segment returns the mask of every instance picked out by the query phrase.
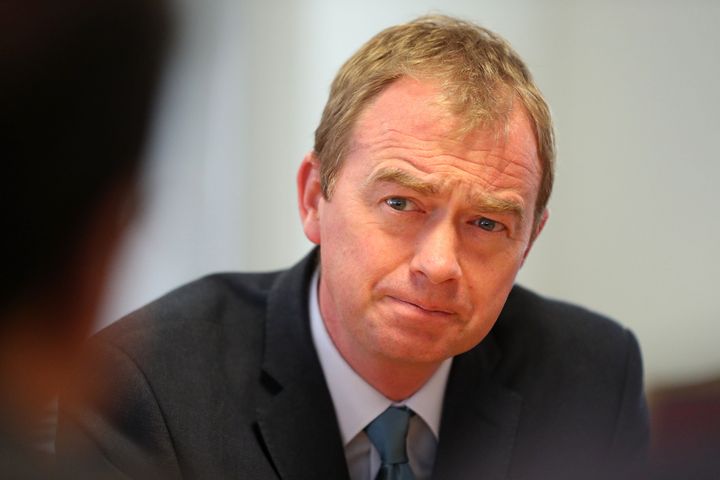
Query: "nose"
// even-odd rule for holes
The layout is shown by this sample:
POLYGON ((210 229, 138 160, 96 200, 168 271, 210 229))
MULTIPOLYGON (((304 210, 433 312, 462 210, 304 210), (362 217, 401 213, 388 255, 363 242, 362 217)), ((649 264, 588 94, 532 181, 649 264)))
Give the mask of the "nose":
POLYGON ((432 226, 418 239, 415 249, 415 253, 411 262, 410 268, 415 273, 421 274, 434 284, 439 284, 451 280, 458 280, 462 273, 457 254, 458 243, 457 232, 452 224, 443 222, 432 226))

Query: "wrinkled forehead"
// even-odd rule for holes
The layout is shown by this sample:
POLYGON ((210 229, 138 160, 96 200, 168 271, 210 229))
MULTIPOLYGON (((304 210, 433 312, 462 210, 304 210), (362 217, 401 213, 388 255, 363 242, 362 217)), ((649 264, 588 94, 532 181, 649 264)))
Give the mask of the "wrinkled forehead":
POLYGON ((363 108, 356 120, 353 130, 352 140, 361 143, 367 138, 389 130, 400 124, 407 128, 421 133, 430 130, 440 124, 446 126, 445 138, 459 137, 461 122, 460 118, 452 113, 446 102, 444 94, 435 82, 424 81, 409 77, 403 77, 390 84, 378 94, 363 108))
POLYGON ((537 142, 529 115, 519 101, 503 120, 487 125, 481 125, 468 131, 463 130, 464 119, 452 113, 442 100, 439 89, 435 84, 409 79, 401 79, 387 88, 361 113, 354 130, 348 156, 349 160, 383 164, 389 162, 413 167, 417 173, 433 173, 425 179, 431 182, 437 189, 460 188, 462 184, 475 183, 474 187, 487 192, 497 192, 510 189, 522 196, 523 210, 531 210, 535 204, 540 186, 542 170, 538 155, 537 142))
POLYGON ((470 118, 454 113, 454 108, 447 102, 445 93, 436 82, 404 77, 389 85, 366 106, 356 120, 350 139, 348 152, 361 148, 383 147, 382 142, 387 143, 400 139, 420 142, 431 142, 450 152, 456 151, 459 155, 468 148, 495 149, 500 152, 510 148, 513 154, 527 159, 527 168, 539 174, 541 169, 538 157, 538 143, 530 116, 521 101, 509 99, 505 109, 492 118, 474 121, 470 118))

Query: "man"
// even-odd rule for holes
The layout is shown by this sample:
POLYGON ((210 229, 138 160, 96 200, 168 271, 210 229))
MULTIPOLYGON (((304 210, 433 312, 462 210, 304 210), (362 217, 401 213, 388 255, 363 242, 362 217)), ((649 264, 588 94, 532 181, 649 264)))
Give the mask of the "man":
POLYGON ((192 478, 325 479, 588 478, 596 474, 619 475, 641 456, 648 438, 639 349, 633 335, 615 323, 580 308, 542 298, 512 283, 547 219, 546 205, 552 188, 554 147, 549 111, 522 61, 503 40, 483 28, 447 17, 433 16, 384 30, 361 48, 338 72, 316 136, 315 147, 304 159, 298 172, 298 197, 304 232, 319 248, 290 270, 276 273, 213 275, 177 290, 106 329, 90 345, 91 367, 84 374, 98 379, 98 395, 68 408, 65 442, 79 442, 95 466, 138 477, 153 472, 192 478))
POLYGON ((11 0, 0 3, 0 144, 3 148, 0 205, 3 228, 0 252, 3 271, 0 289, 0 475, 4 478, 44 478, 55 475, 52 456, 38 450, 53 440, 47 429, 49 412, 72 361, 88 335, 99 304, 106 273, 120 237, 131 215, 136 192, 136 177, 165 42, 165 4, 157 0, 11 0))

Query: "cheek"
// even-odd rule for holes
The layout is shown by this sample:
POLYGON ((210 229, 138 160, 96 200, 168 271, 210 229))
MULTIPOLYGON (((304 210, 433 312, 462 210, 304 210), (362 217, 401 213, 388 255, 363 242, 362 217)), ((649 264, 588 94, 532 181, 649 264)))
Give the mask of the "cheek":
POLYGON ((480 268, 473 268, 470 274, 466 270, 467 280, 466 286, 470 301, 473 307, 474 324, 472 328, 485 328, 481 325, 493 324, 503 307, 506 299, 514 284, 516 276, 521 264, 521 257, 513 253, 506 253, 493 256, 485 259, 482 263, 476 264, 480 268))
POLYGON ((369 275, 369 256, 376 250, 368 239, 368 235, 364 234, 360 224, 353 220, 353 215, 326 209, 321 226, 322 237, 321 250, 322 270, 332 285, 340 286, 337 293, 346 296, 343 292, 349 289, 352 290, 367 280, 369 275))
POLYGON ((332 250, 338 261, 344 260, 346 264, 362 268, 372 269, 392 259, 402 252, 406 252, 412 247, 403 240, 408 238, 407 232, 403 232, 402 222, 389 222, 382 216, 382 212, 370 205, 366 205, 359 199, 349 199, 343 202, 325 204, 321 225, 322 233, 322 250, 332 250))
POLYGON ((360 254, 362 247, 362 240, 358 234, 357 227, 344 216, 331 214, 324 217, 321 226, 321 253, 322 257, 332 262, 334 268, 341 270, 353 267, 353 265, 361 260, 360 254))
POLYGON ((518 268, 515 253, 509 251, 508 245, 498 244, 492 244, 488 242, 471 244, 467 242, 459 255, 461 259, 461 264, 468 287, 480 291, 491 289, 518 268))
POLYGON ((469 251, 466 250, 468 259, 467 270, 472 280, 472 285, 476 285, 480 289, 491 289, 495 287, 500 288, 508 283, 512 284, 522 264, 527 248, 527 242, 511 240, 507 238, 499 238, 493 243, 487 242, 479 247, 475 247, 469 251))

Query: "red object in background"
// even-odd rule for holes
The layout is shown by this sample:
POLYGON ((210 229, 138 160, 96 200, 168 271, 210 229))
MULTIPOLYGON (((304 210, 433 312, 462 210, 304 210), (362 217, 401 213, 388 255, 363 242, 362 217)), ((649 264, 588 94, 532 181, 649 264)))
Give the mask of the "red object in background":
POLYGON ((720 480, 720 379, 691 385, 660 388, 650 393, 651 435, 651 448, 650 457, 653 479, 720 480))

